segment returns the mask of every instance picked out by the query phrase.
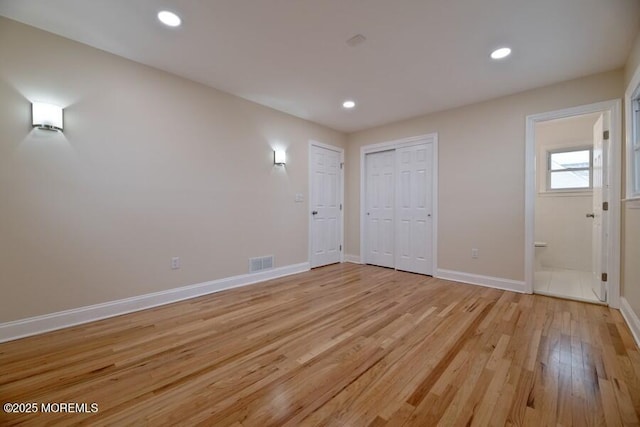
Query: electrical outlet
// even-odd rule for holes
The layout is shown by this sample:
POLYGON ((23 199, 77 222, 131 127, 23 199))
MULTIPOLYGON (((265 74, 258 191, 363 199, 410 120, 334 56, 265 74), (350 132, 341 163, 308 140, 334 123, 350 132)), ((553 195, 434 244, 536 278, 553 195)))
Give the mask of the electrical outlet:
POLYGON ((479 250, 476 248, 472 248, 471 250, 471 254, 472 258, 477 259, 479 256, 479 250))
POLYGON ((296 203, 300 203, 304 201, 304 195, 301 193, 296 193, 295 196, 294 200, 296 203))
POLYGON ((172 257, 171 260, 171 269, 175 270, 180 268, 180 258, 178 257, 172 257))

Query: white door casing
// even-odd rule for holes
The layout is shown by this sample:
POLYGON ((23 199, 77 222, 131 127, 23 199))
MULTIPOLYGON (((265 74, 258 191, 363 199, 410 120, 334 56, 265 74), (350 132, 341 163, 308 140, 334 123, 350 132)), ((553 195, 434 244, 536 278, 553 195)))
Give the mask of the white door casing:
POLYGON ((396 169, 397 173, 396 188, 396 213, 397 217, 396 230, 396 262, 395 267, 400 270, 431 275, 433 274, 432 249, 432 180, 433 144, 423 144, 396 149, 396 169))
POLYGON ((366 238, 364 263, 392 268, 395 266, 394 237, 395 191, 395 150, 390 150, 368 154, 366 158, 366 198, 366 238))
POLYGON ((309 199, 310 215, 310 268, 341 262, 342 242, 342 162, 343 152, 336 148, 317 143, 311 142, 309 147, 310 151, 310 195, 309 199))
POLYGON ((609 138, 603 146, 608 154, 605 168, 609 206, 606 225, 603 225, 607 238, 607 242, 603 249, 607 254, 606 265, 607 279, 607 288, 606 303, 613 308, 620 308, 620 209, 619 198, 621 185, 622 133, 621 100, 615 99, 580 106, 530 115, 526 116, 525 145, 525 234, 524 245, 525 289, 526 293, 533 293, 534 273, 534 232, 536 188, 536 136, 535 127, 537 123, 558 119, 593 113, 604 112, 608 119, 609 138))

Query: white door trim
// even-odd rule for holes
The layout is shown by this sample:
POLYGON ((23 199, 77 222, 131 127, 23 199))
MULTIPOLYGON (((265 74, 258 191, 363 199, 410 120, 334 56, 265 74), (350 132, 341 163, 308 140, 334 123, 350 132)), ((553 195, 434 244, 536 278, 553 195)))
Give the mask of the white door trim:
POLYGON ((384 151, 426 143, 433 143, 433 186, 432 190, 433 198, 433 240, 432 244, 433 254, 433 268, 434 278, 437 271, 438 223, 438 134, 438 132, 410 137, 379 143, 362 146, 360 150, 360 263, 366 264, 365 243, 366 189, 365 185, 366 175, 366 154, 384 151))
POLYGON ((610 187, 609 192, 609 248, 602 248, 609 251, 610 256, 607 267, 608 279, 607 304, 615 309, 620 307, 620 229, 621 149, 622 140, 621 135, 622 126, 621 119, 621 99, 616 99, 596 103, 531 115, 526 116, 525 151, 525 246, 524 250, 525 262, 525 291, 533 294, 534 270, 534 236, 536 184, 535 159, 536 154, 535 133, 535 127, 536 123, 557 119, 598 112, 610 112, 610 140, 612 157, 609 162, 608 169, 610 187))
POLYGON ((338 152, 340 153, 340 159, 341 165, 339 179, 340 202, 342 207, 340 211, 340 243, 341 248, 340 255, 340 262, 345 263, 344 254, 345 250, 344 243, 344 148, 323 143, 313 140, 309 140, 308 145, 308 187, 307 208, 308 234, 308 257, 309 265, 312 265, 312 250, 313 246, 312 235, 312 226, 310 206, 312 198, 312 147, 314 146, 338 152))

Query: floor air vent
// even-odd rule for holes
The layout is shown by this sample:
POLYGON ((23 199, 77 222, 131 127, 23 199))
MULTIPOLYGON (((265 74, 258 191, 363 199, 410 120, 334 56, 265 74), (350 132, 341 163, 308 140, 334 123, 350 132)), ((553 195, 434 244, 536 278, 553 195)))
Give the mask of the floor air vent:
POLYGON ((272 269, 274 265, 273 260, 273 255, 268 256, 249 258, 249 272, 252 273, 270 269, 272 269))

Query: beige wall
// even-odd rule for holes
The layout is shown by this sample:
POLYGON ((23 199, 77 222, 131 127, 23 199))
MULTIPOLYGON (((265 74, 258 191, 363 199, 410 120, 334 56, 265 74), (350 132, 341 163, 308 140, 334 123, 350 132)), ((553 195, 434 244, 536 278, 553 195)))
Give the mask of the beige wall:
POLYGON ((345 135, 218 91, 0 17, 0 288, 0 322, 8 321, 247 273, 248 257, 274 254, 276 267, 307 262, 307 203, 293 203, 296 191, 307 195, 308 139, 344 147, 345 135), (66 106, 64 135, 30 128, 30 104, 32 100, 51 101, 66 106), (287 146, 288 162, 285 169, 273 166, 272 145, 287 146), (171 271, 170 257, 181 256, 182 269, 171 271))
POLYGON ((438 268, 516 280, 524 280, 524 167, 525 119, 527 115, 623 97, 623 72, 619 70, 578 79, 489 101, 399 122, 349 135, 346 160, 347 186, 346 254, 359 255, 360 146, 433 132, 439 133, 439 235, 438 268), (480 249, 479 259, 471 259, 472 247, 480 249))
POLYGON ((559 268, 586 271, 592 271, 592 219, 587 218, 585 214, 593 211, 593 199, 591 191, 564 193, 547 192, 547 152, 554 149, 593 146, 593 126, 600 114, 587 114, 580 116, 543 122, 535 124, 537 192, 535 215, 535 241, 545 241, 548 247, 535 249, 544 268, 559 268))
POLYGON ((625 89, 628 84, 632 78, 636 70, 640 65, 640 31, 635 38, 634 44, 629 54, 625 68, 625 89))
MULTIPOLYGON (((439 268, 518 280, 523 280, 524 205, 524 127, 525 115, 622 97, 624 76, 627 83, 640 62, 640 36, 624 71, 609 72, 351 134, 347 137, 338 132, 271 110, 221 92, 0 17, 0 283, 0 322, 113 300, 245 273, 249 256, 274 254, 277 267, 307 261, 307 203, 293 203, 294 192, 307 193, 307 140, 313 139, 347 148, 346 253, 359 255, 359 206, 360 146, 438 131, 440 150, 439 268), (52 101, 65 106, 65 134, 31 130, 29 108, 32 100, 52 101), (285 170, 272 166, 272 146, 286 146, 289 160, 285 170), (183 268, 172 272, 168 264, 171 256, 181 256, 183 268), (480 258, 471 260, 470 247, 480 247, 480 258)), ((624 295, 640 315, 640 272, 637 260, 640 249, 640 210, 626 210, 624 226, 624 295)))
POLYGON ((640 266, 638 260, 640 260, 640 209, 635 209, 627 208, 625 212, 625 219, 623 227, 623 234, 625 235, 623 261, 624 272, 623 277, 622 295, 628 302, 638 317, 640 317, 640 266))
MULTIPOLYGON (((628 302, 638 317, 640 317, 640 261, 640 221, 640 209, 632 209, 630 204, 626 203, 623 212, 622 237, 623 241, 622 244, 624 249, 622 259, 622 285, 621 294, 628 302)), ((636 39, 625 68, 625 89, 629 84, 631 79, 640 67, 640 32, 636 39)))

